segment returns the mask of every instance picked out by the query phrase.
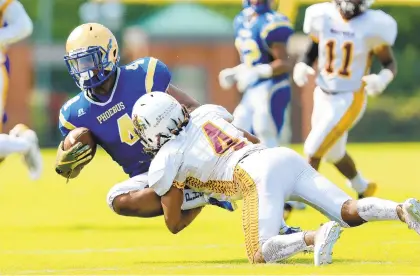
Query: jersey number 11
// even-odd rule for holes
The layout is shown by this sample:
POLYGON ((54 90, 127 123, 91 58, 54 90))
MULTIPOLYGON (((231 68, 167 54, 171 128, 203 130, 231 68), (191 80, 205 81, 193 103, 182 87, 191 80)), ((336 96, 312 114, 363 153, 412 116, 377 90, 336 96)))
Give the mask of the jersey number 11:
MULTIPOLYGON (((351 42, 344 42, 341 48, 342 49, 342 53, 343 55, 341 59, 342 63, 341 67, 338 72, 339 75, 346 78, 351 77, 351 72, 349 69, 351 65, 353 57, 353 43, 351 42)), ((325 69, 327 73, 332 74, 333 74, 335 70, 334 66, 334 62, 336 58, 336 41, 334 40, 330 40, 326 42, 327 52, 326 61, 326 65, 325 69)))

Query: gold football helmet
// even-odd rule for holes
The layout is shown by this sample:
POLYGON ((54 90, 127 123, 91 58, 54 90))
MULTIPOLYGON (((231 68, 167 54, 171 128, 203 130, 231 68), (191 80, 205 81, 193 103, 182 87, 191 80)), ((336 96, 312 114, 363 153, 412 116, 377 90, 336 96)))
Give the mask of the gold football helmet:
POLYGON ((108 79, 112 72, 115 72, 118 66, 120 58, 117 40, 111 31, 103 25, 96 23, 87 23, 79 26, 72 31, 67 40, 66 47, 66 53, 64 59, 70 74, 80 88, 85 90, 99 86, 108 79))

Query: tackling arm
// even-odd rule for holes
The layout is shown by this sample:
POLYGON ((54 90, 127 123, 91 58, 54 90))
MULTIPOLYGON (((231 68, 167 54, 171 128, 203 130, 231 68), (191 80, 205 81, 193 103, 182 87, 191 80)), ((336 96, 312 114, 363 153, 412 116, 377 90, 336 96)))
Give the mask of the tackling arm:
POLYGON ((187 94, 175 86, 171 84, 170 83, 167 89, 167 93, 175 98, 181 105, 185 105, 190 112, 200 106, 199 102, 198 102, 187 94))
POLYGON ((164 91, 173 97, 183 105, 184 105, 191 111, 198 107, 200 104, 194 99, 172 84, 171 83, 172 76, 170 71, 166 64, 154 58, 148 58, 146 62, 141 64, 141 66, 146 73, 146 91, 147 93, 159 91, 163 92, 164 91))
POLYGON ((242 129, 240 128, 236 128, 239 130, 243 132, 245 138, 249 141, 254 144, 259 144, 260 142, 260 141, 257 137, 242 129))
POLYGON ((183 202, 183 193, 182 189, 172 186, 166 194, 161 197, 161 202, 163 210, 165 221, 167 228, 172 232, 170 233, 176 234, 182 230, 190 224, 197 216, 201 211, 202 207, 184 211, 180 210, 183 202))
POLYGON ((7 26, 0 29, 0 44, 10 44, 16 42, 25 38, 32 34, 33 29, 33 25, 32 21, 26 12, 22 4, 17 1, 12 1, 9 5, 5 4, 5 6, 1 7, 0 12, 4 14, 3 21, 7 22, 7 26))

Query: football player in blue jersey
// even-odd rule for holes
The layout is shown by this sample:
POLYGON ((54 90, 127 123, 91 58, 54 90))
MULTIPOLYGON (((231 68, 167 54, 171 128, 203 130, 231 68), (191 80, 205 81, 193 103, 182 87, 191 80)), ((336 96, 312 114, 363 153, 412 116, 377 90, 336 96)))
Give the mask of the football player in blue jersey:
POLYGON ((33 28, 33 23, 20 2, 15 0, 0 0, 0 91, 0 163, 9 155, 15 153, 22 154, 25 163, 29 171, 29 175, 32 180, 36 180, 40 178, 42 171, 42 159, 38 143, 38 138, 35 132, 22 124, 18 124, 8 134, 2 133, 3 129, 3 124, 8 120, 5 111, 6 101, 9 85, 10 62, 6 50, 9 45, 24 39, 32 34, 33 28))
POLYGON ((233 68, 228 68, 221 71, 219 77, 219 81, 222 88, 228 89, 236 83, 238 90, 244 94, 240 103, 234 111, 234 125, 250 132, 252 129, 261 142, 270 147, 278 146, 279 135, 282 129, 284 122, 285 113, 291 98, 291 93, 289 79, 289 72, 293 67, 288 57, 287 48, 288 40, 293 33, 293 29, 287 17, 272 10, 270 0, 246 0, 244 4, 244 8, 234 20, 235 44, 240 56, 241 64, 233 68))
MULTIPOLYGON (((126 66, 119 66, 119 49, 116 39, 110 30, 101 24, 89 23, 80 26, 73 30, 69 36, 66 45, 66 54, 64 58, 70 74, 82 92, 64 104, 60 111, 59 118, 59 129, 64 137, 72 130, 78 127, 87 127, 92 133, 97 143, 108 153, 111 158, 119 164, 130 178, 123 182, 115 185, 109 192, 107 198, 108 205, 119 215, 143 217, 150 217, 162 215, 161 199, 148 187, 147 172, 152 158, 143 152, 143 147, 134 131, 134 127, 130 117, 134 104, 138 98, 147 93, 154 91, 165 91, 177 99, 190 109, 196 108, 200 104, 171 84, 171 74, 166 65, 153 57, 148 57, 136 60, 126 66)), ((83 146, 79 143, 67 150, 63 149, 62 141, 57 150, 56 172, 67 178, 74 178, 79 174, 81 169, 79 165, 93 157, 89 154, 92 150, 89 145, 83 146)), ((200 212, 201 208, 197 208, 209 203, 233 211, 233 205, 226 201, 218 201, 204 196, 186 188, 184 199, 183 209, 188 213, 186 223, 189 224, 200 212)))

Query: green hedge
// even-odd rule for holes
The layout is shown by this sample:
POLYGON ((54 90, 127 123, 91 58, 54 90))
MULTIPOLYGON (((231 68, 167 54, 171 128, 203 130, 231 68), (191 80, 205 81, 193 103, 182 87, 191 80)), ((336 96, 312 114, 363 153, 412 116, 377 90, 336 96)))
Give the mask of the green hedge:
MULTIPOLYGON (((368 107, 364 116, 362 119, 354 128, 350 133, 349 140, 355 142, 372 142, 376 141, 380 142, 397 141, 418 141, 420 136, 420 97, 399 97, 397 98, 384 95, 374 99, 369 98, 368 103, 368 107)), ((384 93, 388 94, 388 90, 384 93)))

